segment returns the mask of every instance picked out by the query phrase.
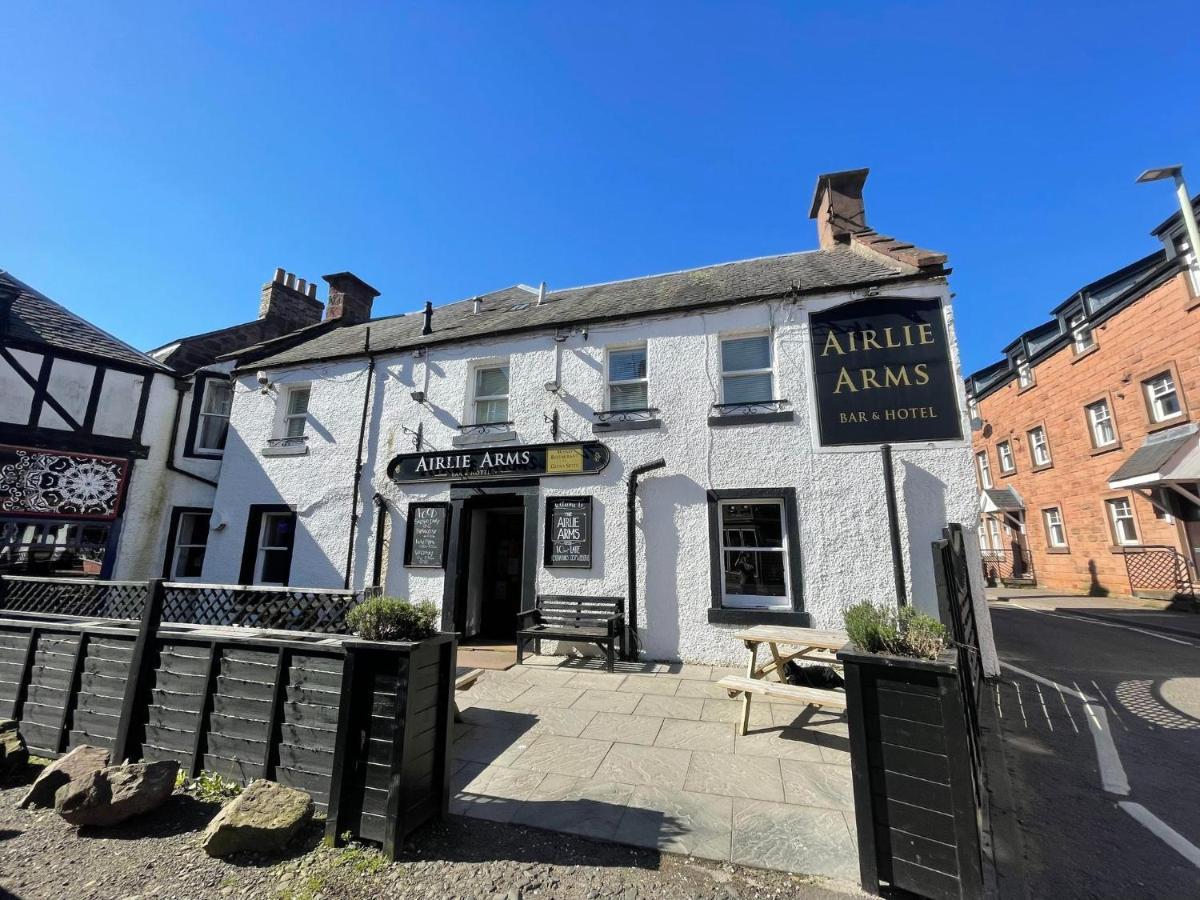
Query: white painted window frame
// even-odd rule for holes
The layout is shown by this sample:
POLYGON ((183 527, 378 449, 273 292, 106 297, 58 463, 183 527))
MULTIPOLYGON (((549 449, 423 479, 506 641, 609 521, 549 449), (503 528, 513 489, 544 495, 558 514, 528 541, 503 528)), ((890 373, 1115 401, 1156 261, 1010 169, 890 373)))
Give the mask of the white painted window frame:
POLYGON ((1097 449, 1117 444, 1117 433, 1108 399, 1101 399, 1089 404, 1086 408, 1093 445, 1097 449), (1108 438, 1104 439, 1103 432, 1107 428, 1108 438))
POLYGON ((1049 446, 1048 438, 1044 426, 1036 426, 1028 431, 1031 460, 1035 466, 1051 465, 1053 458, 1049 446))
POLYGON ((997 452, 999 467, 1002 474, 1011 474, 1016 471, 1016 467, 1014 453, 1012 448, 1011 441, 1008 440, 997 443, 997 452))
POLYGON ((1169 421, 1183 416, 1183 409, 1176 384, 1170 371, 1165 371, 1143 382, 1143 388, 1152 421, 1156 424, 1169 421), (1164 411, 1163 401, 1168 397, 1172 397, 1174 401, 1175 411, 1170 413, 1164 411))
POLYGON ((1059 507, 1051 507, 1043 510, 1043 518, 1048 546, 1052 548, 1063 548, 1068 547, 1066 533, 1061 510, 1059 507))
POLYGON ((1093 329, 1085 311, 1079 311, 1070 316, 1068 323, 1074 351, 1077 355, 1085 352, 1096 346, 1096 341, 1093 329))
POLYGON ((770 381, 768 393, 769 396, 758 402, 765 402, 775 399, 776 377, 774 369, 775 357, 772 332, 768 329, 734 333, 719 334, 718 349, 718 359, 721 403, 742 402, 729 400, 726 396, 726 377, 735 378, 758 375, 767 375, 770 381), (751 339, 762 338, 766 340, 768 355, 768 366, 759 368, 725 372, 723 348, 726 342, 751 339))
POLYGON ((1120 546, 1134 546, 1140 544, 1138 533, 1136 518, 1134 514, 1132 502, 1129 498, 1120 497, 1105 500, 1108 516, 1116 544, 1120 546), (1127 523, 1131 532, 1131 536, 1124 534, 1121 523, 1127 523))
POLYGON ((230 380, 221 377, 205 378, 198 416, 195 437, 194 452, 218 456, 223 454, 225 443, 228 439, 228 434, 233 398, 233 386, 230 380), (207 419, 219 419, 225 422, 224 439, 219 447, 207 446, 202 443, 205 432, 205 425, 207 419), (229 395, 230 413, 220 413, 208 411, 209 401, 215 390, 222 388, 227 390, 229 395))
POLYGON ((474 361, 469 368, 467 407, 467 415, 463 418, 471 420, 467 424, 476 425, 489 425, 512 420, 511 395, 511 366, 509 357, 500 357, 491 359, 474 361), (507 374, 508 390, 502 395, 482 395, 477 393, 477 385, 478 373, 486 369, 504 368, 507 374), (480 420, 478 410, 480 402, 496 401, 501 399, 505 401, 506 414, 503 419, 486 422, 480 420))
POLYGON ((279 432, 279 438, 299 438, 305 435, 307 428, 309 406, 311 402, 311 382, 286 385, 281 398, 282 404, 282 411, 279 432), (307 394, 302 412, 293 412, 292 407, 293 397, 302 393, 307 394), (296 432, 292 433, 295 426, 296 432))
POLYGON ((616 410, 612 390, 614 386, 645 385, 645 401, 641 407, 630 407, 630 409, 647 408, 651 407, 649 385, 649 357, 647 343, 643 341, 606 347, 604 363, 605 381, 605 410, 610 411, 616 410), (639 378, 625 379, 612 379, 611 374, 611 359, 613 354, 640 350, 643 354, 645 362, 645 375, 639 378))
POLYGON ((981 486, 985 489, 989 489, 993 488, 993 483, 991 475, 990 464, 986 450, 976 452, 976 464, 981 486))
POLYGON ((1035 384, 1035 379, 1032 367, 1027 354, 1022 353, 1017 355, 1014 360, 1015 365, 1018 377, 1019 387, 1024 388, 1029 387, 1035 384))
POLYGON ((791 536, 789 531, 786 507, 783 499, 779 498, 751 498, 723 499, 718 501, 718 548, 720 569, 722 608, 751 608, 781 610, 791 610, 793 589, 790 570, 791 536), (781 553, 785 590, 784 596, 772 597, 760 595, 728 594, 725 589, 725 550, 761 553, 781 553), (726 547, 725 539, 725 507, 737 505, 769 505, 777 508, 780 517, 782 548, 771 548, 726 547))

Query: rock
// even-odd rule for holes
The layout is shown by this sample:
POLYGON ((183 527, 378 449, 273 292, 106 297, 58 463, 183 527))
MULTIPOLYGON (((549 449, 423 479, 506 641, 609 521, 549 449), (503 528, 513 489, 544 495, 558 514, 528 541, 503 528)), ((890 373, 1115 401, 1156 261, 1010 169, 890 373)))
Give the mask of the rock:
POLYGON ((108 766, 110 755, 108 750, 87 745, 81 745, 44 768, 19 804, 21 808, 35 807, 42 808, 54 807, 55 795, 60 788, 72 781, 108 766))
POLYGON ((0 719, 0 774, 12 773, 24 767, 28 760, 28 752, 24 741, 19 732, 17 722, 6 719, 0 719))
POLYGON ((204 830, 202 846, 210 856, 223 857, 238 851, 275 852, 283 850, 303 825, 309 821, 313 812, 313 799, 305 792, 270 781, 260 779, 251 783, 241 794, 225 805, 204 830))
POLYGON ((147 812, 161 805, 173 792, 179 765, 176 761, 159 761, 155 762, 132 763, 104 768, 73 780, 58 790, 54 809, 70 824, 78 826, 91 825, 103 826, 116 824, 136 815, 147 812))

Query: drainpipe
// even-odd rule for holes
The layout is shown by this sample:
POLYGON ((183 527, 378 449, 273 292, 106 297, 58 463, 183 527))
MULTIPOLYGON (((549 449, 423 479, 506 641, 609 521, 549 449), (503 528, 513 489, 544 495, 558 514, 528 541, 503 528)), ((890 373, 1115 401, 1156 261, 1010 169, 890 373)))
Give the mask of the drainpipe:
POLYGON ((638 615, 636 553, 636 533, 635 524, 638 478, 651 471, 666 467, 665 458, 658 459, 634 468, 630 472, 627 490, 627 540, 628 606, 626 621, 625 659, 636 659, 640 652, 638 645, 638 615))
MULTIPOLYGON (((375 356, 368 353, 368 368, 356 455, 355 473, 352 489, 352 501, 349 526, 349 536, 344 579, 344 590, 349 590, 351 581, 351 572, 358 515, 358 506, 363 465, 362 457, 375 367, 375 356)), ((370 343, 370 328, 367 327, 364 339, 364 352, 368 352, 370 343)))
POLYGON ((166 461, 166 468, 171 471, 215 488, 219 487, 217 482, 180 468, 175 463, 175 455, 177 443, 177 437, 181 413, 182 396, 190 390, 190 386, 177 381, 175 387, 177 394, 169 446, 166 461))
POLYGON ((386 524, 387 506, 385 498, 377 492, 373 495, 373 502, 376 508, 376 516, 372 587, 378 589, 382 587, 382 559, 384 543, 384 533, 386 524))

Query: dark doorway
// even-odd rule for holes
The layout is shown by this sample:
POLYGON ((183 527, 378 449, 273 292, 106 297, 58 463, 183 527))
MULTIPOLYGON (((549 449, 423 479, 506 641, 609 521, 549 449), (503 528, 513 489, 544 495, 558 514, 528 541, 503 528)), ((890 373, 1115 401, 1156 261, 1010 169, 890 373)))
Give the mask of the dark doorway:
POLYGON ((483 522, 484 545, 480 589, 480 638, 493 640, 512 639, 515 635, 517 615, 521 606, 523 554, 523 510, 518 507, 514 509, 485 510, 483 522))

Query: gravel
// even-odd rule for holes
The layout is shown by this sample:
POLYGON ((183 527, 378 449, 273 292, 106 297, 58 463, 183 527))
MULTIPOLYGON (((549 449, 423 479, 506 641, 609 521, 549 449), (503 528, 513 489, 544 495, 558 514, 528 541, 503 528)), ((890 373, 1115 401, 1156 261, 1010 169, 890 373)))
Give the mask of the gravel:
POLYGON ((31 767, 23 776, 0 781, 0 897, 39 900, 102 898, 277 898, 281 900, 317 900, 321 898, 467 898, 483 900, 635 898, 833 898, 859 894, 853 886, 605 843, 522 827, 452 816, 419 830, 396 863, 389 865, 375 849, 354 845, 334 849, 321 846, 321 824, 312 825, 284 855, 244 855, 225 860, 211 859, 200 849, 200 832, 221 806, 177 791, 162 808, 113 828, 77 831, 51 810, 19 810, 16 805, 36 770, 31 767))

